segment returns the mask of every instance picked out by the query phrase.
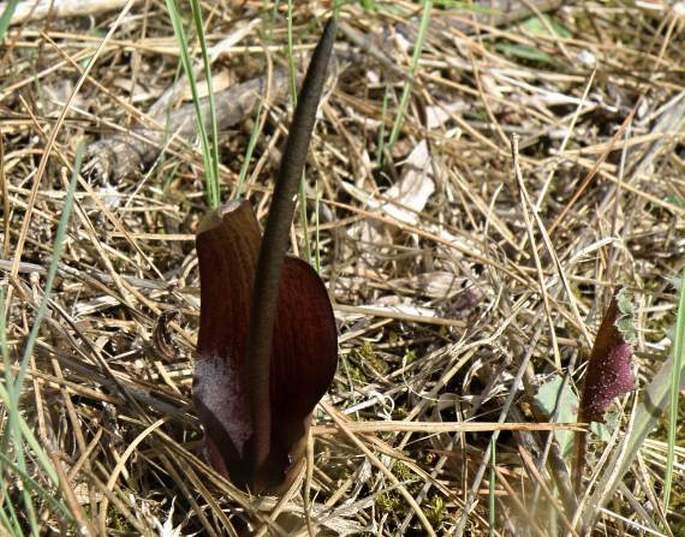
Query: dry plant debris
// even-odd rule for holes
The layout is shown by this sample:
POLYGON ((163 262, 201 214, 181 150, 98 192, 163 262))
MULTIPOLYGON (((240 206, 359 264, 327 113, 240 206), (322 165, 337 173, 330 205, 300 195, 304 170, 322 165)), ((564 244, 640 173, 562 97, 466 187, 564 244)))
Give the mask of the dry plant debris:
MULTIPOLYGON (((94 164, 78 178, 73 211, 41 329, 31 355, 19 411, 38 443, 25 451, 28 476, 16 470, 16 445, 2 445, 1 527, 13 517, 28 534, 31 521, 23 506, 27 489, 34 494, 35 521, 48 534, 76 534, 79 527, 97 535, 354 535, 543 535, 558 534, 677 535, 685 531, 685 437, 680 426, 670 506, 662 506, 666 421, 639 448, 640 456, 593 515, 584 516, 591 499, 573 495, 569 463, 550 434, 554 419, 535 400, 540 387, 554 378, 577 394, 598 326, 616 287, 625 286, 634 297, 637 330, 633 358, 640 388, 648 385, 668 356, 676 299, 673 281, 683 271, 685 248, 685 23, 682 3, 650 2, 507 2, 512 17, 500 17, 504 4, 433 2, 423 48, 415 50, 425 3, 357 1, 341 7, 335 67, 326 87, 305 175, 306 205, 293 227, 292 251, 320 256, 320 273, 334 301, 340 339, 340 365, 331 389, 316 412, 306 470, 282 498, 251 497, 229 485, 200 458, 201 427, 191 403, 191 380, 199 310, 198 266, 193 240, 206 207, 201 156, 192 134, 173 122, 186 105, 177 47, 164 2, 131 2, 112 11, 71 13, 10 25, 0 52, 3 77, 0 92, 0 184, 2 196, 3 386, 15 375, 40 306, 78 141, 85 138, 91 149, 107 139, 136 139, 152 153, 122 175, 94 164), (511 134, 519 134, 520 183, 515 177, 510 148, 511 134), (53 471, 42 466, 33 448, 46 452, 53 471), (81 84, 86 62, 98 58, 81 84), (512 422, 478 429, 485 422, 512 422)), ((260 131, 242 190, 264 218, 291 108, 278 77, 288 76, 285 6, 266 2, 216 2, 202 6, 215 74, 230 88, 250 88, 238 119, 223 124, 220 134, 222 199, 234 197, 253 129, 260 131)), ((626 449, 641 389, 610 408, 606 433, 590 440, 585 480, 589 492, 615 452, 626 449)), ((329 11, 321 2, 301 2, 293 9, 294 55, 299 77, 329 11)), ((0 427, 5 440, 13 409, 1 408, 0 427)))

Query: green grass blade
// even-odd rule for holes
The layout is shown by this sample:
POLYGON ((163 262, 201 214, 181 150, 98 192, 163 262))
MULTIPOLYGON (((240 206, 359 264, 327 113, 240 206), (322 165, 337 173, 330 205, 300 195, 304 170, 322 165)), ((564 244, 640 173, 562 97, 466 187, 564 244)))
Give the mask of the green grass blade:
POLYGON ((385 124, 388 108, 388 104, 390 93, 390 85, 386 84, 383 97, 381 111, 381 121, 378 135, 377 146, 377 166, 380 168, 383 164, 384 160, 385 140, 385 124))
POLYGON ((73 207, 76 184, 82 165, 84 149, 82 141, 77 148, 75 162, 72 175, 65 198, 62 212, 55 236, 52 259, 47 272, 44 295, 38 310, 21 359, 20 369, 14 382, 13 391, 13 404, 17 404, 28 369, 29 360, 38 337, 42 322, 47 312, 49 299, 56 276, 63 247, 69 221, 73 207))
MULTIPOLYGON (((59 480, 56 472, 49 457, 45 452, 42 446, 33 433, 31 428, 21 414, 17 414, 17 418, 19 427, 23 442, 25 442, 33 453, 47 477, 55 486, 59 486, 59 480)), ((10 391, 7 390, 5 385, 0 384, 0 399, 5 404, 7 408, 10 408, 11 400, 10 391)), ((3 435, 3 443, 9 439, 9 435, 3 435)), ((2 470, 2 460, 0 460, 0 470, 2 470)), ((6 453, 8 449, 4 449, 0 452, 6 453)))
MULTIPOLYGON (((0 396, 4 402, 6 408, 9 408, 9 404, 12 397, 12 388, 14 380, 12 376, 12 365, 10 360, 7 342, 6 338, 7 334, 6 318, 5 291, 4 287, 0 287, 0 351, 2 354, 4 373, 3 385, 0 385, 0 396)), ((5 434, 7 431, 0 422, 0 450, 4 453, 8 451, 8 441, 11 435, 5 434)), ((3 476, 3 468, 0 462, 0 476, 3 476)))
POLYGON ((0 17, 0 43, 4 40, 6 32, 9 27, 11 19, 20 0, 10 0, 6 5, 5 9, 0 17))
MULTIPOLYGON (((0 497, 4 500, 0 504, 0 520, 1 528, 8 531, 12 535, 21 535, 21 525, 18 518, 17 513, 11 501, 11 498, 9 492, 9 484, 4 470, 2 474, 3 478, 0 482, 0 497)), ((0 466, 2 466, 2 460, 0 460, 0 466)))
POLYGON ((243 193, 244 186, 252 157, 261 129, 258 127, 261 123, 261 116, 263 112, 263 101, 260 100, 255 115, 254 123, 255 127, 252 131, 249 139, 244 161, 241 167, 234 198, 240 199, 243 193))
MULTIPOLYGON (((13 382, 11 373, 12 369, 9 356, 6 338, 7 334, 5 312, 5 297, 4 288, 0 288, 0 349, 3 355, 3 361, 5 376, 0 387, 0 399, 6 408, 11 412, 11 393, 13 382)), ((21 535, 21 526, 8 489, 8 472, 2 459, 0 457, 0 476, 2 476, 0 491, 0 496, 3 500, 0 504, 0 526, 11 535, 21 535)), ((10 453, 10 441, 12 437, 9 428, 3 427, 4 423, 0 423, 0 453, 10 453)), ((22 415, 17 412, 18 419, 22 419, 22 415)))
POLYGON ((58 501, 53 493, 47 490, 36 480, 29 474, 22 470, 16 465, 6 456, 0 452, 0 460, 10 470, 14 471, 21 479, 24 487, 30 492, 34 493, 38 497, 39 497, 53 508, 55 514, 61 518, 70 521, 71 524, 76 524, 76 520, 66 507, 58 501))
POLYGON ((491 440, 490 461, 490 473, 489 482, 488 505, 488 519, 489 529, 488 531, 489 537, 494 537, 496 534, 496 460, 496 442, 491 440))
POLYGON ((398 138, 406 110, 410 99, 412 88, 412 83, 418 67, 418 63, 422 52, 429 25, 433 3, 433 0, 424 0, 422 14, 416 43, 415 43, 409 75, 409 81, 405 84, 395 120, 388 144, 389 148, 393 147, 398 138))
MULTIPOLYGON (((5 376, 0 386, 0 399, 8 410, 12 408, 13 394, 12 366, 10 361, 6 337, 7 331, 5 313, 5 297, 4 288, 0 288, 0 353, 2 353, 5 376)), ((36 438, 21 413, 16 412, 15 418, 18 422, 22 437, 34 454, 48 478, 55 486, 59 485, 58 476, 49 458, 36 438)), ((12 435, 9 434, 10 428, 0 431, 0 453, 7 453, 12 435)), ((4 475, 4 467, 0 459, 0 475, 4 475)))
POLYGON ((291 101, 294 109, 297 103, 297 90, 296 73, 294 57, 293 29, 292 22, 293 5, 292 0, 288 0, 287 21, 287 59, 288 63, 291 97, 291 101))
MULTIPOLYGON (((55 236, 52 259, 47 272, 44 294, 35 317, 20 363, 18 372, 13 382, 8 382, 8 433, 14 441, 16 471, 21 475, 30 475, 26 465, 26 461, 24 453, 24 438, 21 425, 21 418, 19 405, 20 397, 27 374, 29 362, 42 325, 42 321, 47 313, 49 300, 57 273, 58 266, 66 236, 67 228, 73 207, 76 184, 82 163, 83 153, 83 142, 77 148, 74 169, 64 202, 62 213, 55 236)), ((30 494, 31 487, 24 483, 23 492, 24 503, 32 533, 37 535, 39 531, 33 500, 30 494)))
POLYGON ((191 0, 192 14, 196 32, 200 45, 205 77, 208 90, 208 110, 212 131, 211 140, 208 141, 207 146, 203 146, 203 150, 209 151, 210 170, 206 172, 209 180, 211 180, 210 188, 212 189, 217 207, 220 201, 219 173, 218 132, 215 101, 214 97, 211 68, 205 36, 201 7, 199 0, 191 0))
POLYGON ((678 420, 680 385, 684 360, 685 342, 685 270, 680 283, 679 298, 673 346, 673 365, 670 383, 669 422, 668 435, 667 458, 665 470, 664 495, 664 513, 668 510, 672 489, 675 451, 678 420))
POLYGON ((300 210, 300 217, 302 221, 303 242, 304 252, 304 259, 306 259, 309 264, 313 264, 311 248, 309 239, 308 224, 307 201, 305 184, 304 179, 304 172, 300 181, 299 194, 299 198, 300 202, 299 206, 300 210))
POLYGON ((317 188, 315 198, 315 210, 314 214, 315 220, 315 244, 316 246, 314 254, 314 267, 318 274, 320 273, 321 267, 320 242, 320 217, 321 195, 320 191, 317 188))
MULTIPOLYGON (((234 199, 240 199, 243 193, 244 186, 252 157, 258 139, 262 131, 262 115, 264 112, 264 102, 260 99, 253 122, 255 127, 252 131, 249 139, 244 161, 241 167, 237 184, 234 194, 234 199)), ((273 16, 274 10, 269 11, 269 16, 263 16, 262 21, 261 34, 262 40, 267 47, 272 44, 273 38, 273 24, 274 20, 273 16)), ((266 4, 263 9, 266 9, 266 4)))
MULTIPOLYGON (((165 0, 174 32, 179 43, 181 61, 189 83, 192 97, 196 112, 196 117, 202 150, 203 161, 205 170, 205 180, 208 205, 211 209, 218 207, 220 202, 219 184, 218 175, 214 173, 215 165, 212 161, 212 156, 214 152, 211 148, 209 138, 205 124, 201 101, 192 64, 187 37, 183 27, 181 14, 176 0, 165 0)), ((208 85, 208 93, 211 93, 211 86, 208 85)), ((210 108, 214 102, 210 99, 210 108)), ((218 171, 218 160, 215 167, 218 171)), ((207 84, 212 81, 208 77, 207 84)), ((217 143, 216 138, 213 143, 217 143)), ((213 110, 209 112, 213 114, 213 110)), ((214 118, 214 126, 216 127, 214 118)))

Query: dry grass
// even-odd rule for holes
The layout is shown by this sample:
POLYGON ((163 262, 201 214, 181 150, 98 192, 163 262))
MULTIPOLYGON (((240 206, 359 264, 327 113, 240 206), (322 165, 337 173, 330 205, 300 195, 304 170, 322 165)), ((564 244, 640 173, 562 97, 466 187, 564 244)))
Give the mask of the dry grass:
MULTIPOLYGON (((30 477, 66 505, 77 521, 99 535, 159 534, 165 521, 183 535, 264 532, 271 534, 486 534, 492 517, 494 535, 563 535, 572 517, 557 490, 564 480, 564 460, 535 426, 463 431, 456 422, 549 422, 532 401, 544 381, 570 373, 570 383, 580 386, 593 335, 615 286, 632 290, 638 312, 637 362, 641 386, 648 383, 666 357, 676 301, 672 280, 683 271, 685 219, 685 18, 656 1, 649 10, 631 2, 584 4, 554 10, 544 23, 475 24, 469 11, 435 7, 396 144, 386 145, 409 73, 421 7, 395 1, 368 11, 353 3, 342 8, 336 62, 320 112, 307 170, 310 239, 315 236, 314 214, 319 208, 321 271, 335 303, 340 335, 340 365, 333 385, 316 414, 309 471, 283 500, 248 497, 217 476, 200 458, 201 428, 190 403, 193 353, 198 324, 199 296, 194 231, 206 208, 199 149, 175 139, 165 141, 165 153, 139 172, 108 181, 97 173, 79 178, 74 209, 48 312, 30 362, 20 407, 62 479, 55 488, 36 465, 30 477), (523 191, 516 182, 509 145, 511 133, 519 133, 523 191), (487 448, 496 444, 496 466, 491 468, 487 448)), ((43 286, 77 141, 84 136, 89 143, 146 123, 145 112, 174 82, 179 68, 176 46, 163 2, 139 2, 118 25, 61 122, 56 121, 85 66, 119 13, 36 21, 11 28, 2 51, 1 124, 3 223, 1 270, 5 292, 6 345, 11 361, 20 357, 43 294, 43 286)), ((661 513, 666 438, 662 429, 648 441, 597 519, 597 535, 661 535, 685 530, 684 452, 679 448, 670 511, 661 513)), ((210 45, 261 17, 213 66, 231 85, 286 66, 284 12, 252 1, 240 6, 221 1, 204 7, 210 45), (259 29, 271 34, 271 46, 265 47, 259 29)), ((233 195, 252 129, 261 126, 244 191, 264 217, 288 117, 287 98, 274 89, 257 122, 253 110, 221 134, 223 199, 233 195)), ((297 64, 302 67, 327 13, 314 2, 298 4, 294 14, 297 64)), ((36 515, 45 532, 72 533, 48 501, 38 498, 36 515)), ((20 475, 6 467, 0 499, 22 511, 20 475)), ((613 414, 622 431, 629 427, 633 395, 613 414)), ((602 446, 596 443, 587 476, 602 466, 602 446)), ((303 252, 303 220, 295 223, 293 248, 303 252)))

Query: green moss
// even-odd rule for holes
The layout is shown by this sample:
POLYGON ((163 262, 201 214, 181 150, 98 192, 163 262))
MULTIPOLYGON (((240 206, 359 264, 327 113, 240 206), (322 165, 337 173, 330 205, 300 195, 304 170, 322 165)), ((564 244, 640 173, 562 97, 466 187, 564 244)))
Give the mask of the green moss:
POLYGON ((412 350, 406 350, 405 354, 404 355, 404 360, 406 364, 410 364, 417 360, 417 356, 416 351, 412 350))
POLYGON ((406 464, 399 460, 394 466, 393 464, 392 472, 401 482, 405 482, 410 481, 416 479, 415 475, 412 471, 406 464))
MULTIPOLYGON (((396 517, 401 517, 408 512, 409 508, 403 496, 396 490, 391 490, 380 495, 376 501, 376 506, 379 511, 390 514, 396 517)), ((404 463, 399 461, 392 466, 392 472, 411 495, 416 495, 422 486, 421 482, 410 468, 404 463)))
POLYGON ((366 340, 363 343, 359 353, 360 358, 370 367, 376 372, 381 375, 386 375, 389 371, 389 365, 381 358, 378 355, 375 351, 370 341, 366 340))
POLYGON ((442 497, 434 494, 430 499, 424 509, 424 513, 431 524, 434 528, 438 528, 443 524, 444 510, 444 501, 442 497))
POLYGON ((366 380, 365 376, 360 368, 348 363, 348 367, 347 369, 350 377, 353 381, 362 383, 366 380))
POLYGON ((371 341, 367 340, 364 340, 360 349, 359 348, 359 353, 364 359, 369 359, 375 356, 375 352, 372 345, 371 341))
POLYGON ((369 366, 373 368, 376 372, 382 375, 388 374, 390 370, 388 363, 384 360, 376 355, 374 357, 368 360, 369 366))
POLYGON ((406 511, 406 507, 403 499, 399 493, 395 491, 389 491, 391 492, 386 492, 379 495, 376 501, 376 508, 380 513, 384 514, 403 515, 406 511))

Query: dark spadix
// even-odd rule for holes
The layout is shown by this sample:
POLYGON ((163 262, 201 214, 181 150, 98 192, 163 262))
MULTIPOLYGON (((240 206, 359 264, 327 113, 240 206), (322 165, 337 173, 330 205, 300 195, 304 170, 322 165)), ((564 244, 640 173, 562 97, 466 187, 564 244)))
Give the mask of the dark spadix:
POLYGON ((302 460, 312 411, 332 381, 337 364, 337 336, 333 312, 325 286, 312 268, 302 260, 286 256, 298 182, 301 176, 335 34, 334 22, 329 21, 313 55, 300 94, 275 186, 273 199, 262 238, 257 220, 249 202, 232 202, 208 215, 201 223, 196 236, 201 288, 200 326, 193 384, 193 400, 205 430, 205 455, 212 466, 239 486, 254 492, 277 492, 289 484, 302 460))

